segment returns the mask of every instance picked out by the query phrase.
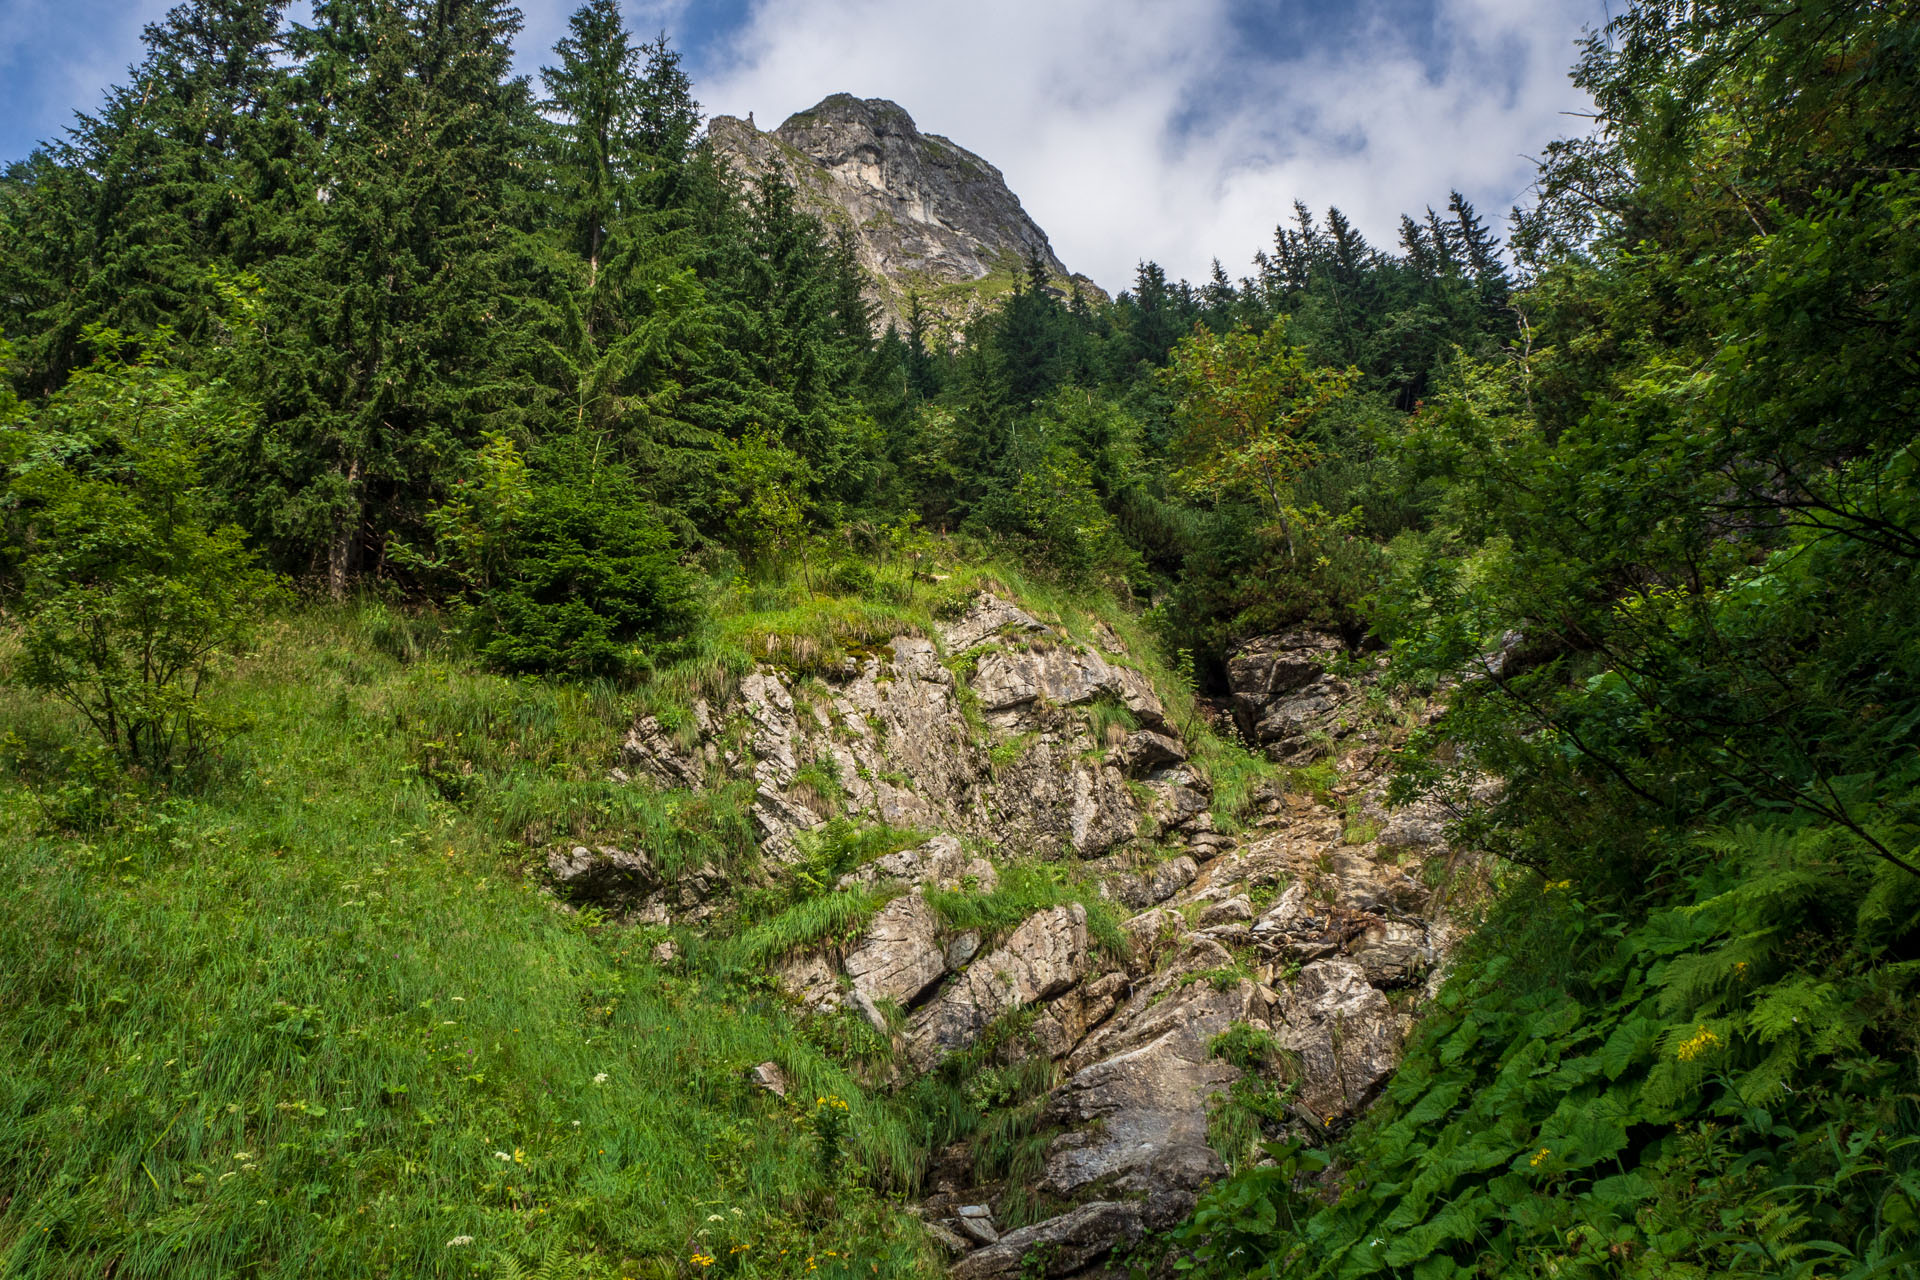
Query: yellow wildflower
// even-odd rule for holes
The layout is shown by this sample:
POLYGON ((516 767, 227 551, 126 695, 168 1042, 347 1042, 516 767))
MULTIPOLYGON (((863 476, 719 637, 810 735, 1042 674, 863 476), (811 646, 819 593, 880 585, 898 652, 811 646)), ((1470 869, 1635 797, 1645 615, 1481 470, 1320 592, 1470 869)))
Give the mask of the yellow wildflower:
POLYGON ((1678 1060, 1690 1062, 1722 1046, 1724 1042, 1718 1035, 1701 1023, 1697 1028, 1695 1035, 1680 1045, 1677 1050, 1678 1060))
POLYGON ((1530 1160, 1530 1167, 1538 1168, 1550 1155, 1550 1149, 1543 1147, 1530 1160))

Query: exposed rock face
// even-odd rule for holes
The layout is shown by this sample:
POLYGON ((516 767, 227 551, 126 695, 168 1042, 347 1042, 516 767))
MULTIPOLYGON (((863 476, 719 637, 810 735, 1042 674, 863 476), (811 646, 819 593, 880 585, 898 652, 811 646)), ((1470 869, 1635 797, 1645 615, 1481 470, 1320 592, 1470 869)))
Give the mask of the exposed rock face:
POLYGON ((1144 1208, 1136 1202, 1093 1202, 1052 1219, 1001 1236, 998 1242, 969 1255, 952 1268, 953 1280, 988 1280, 992 1277, 1029 1275, 1026 1261, 1030 1256, 1043 1260, 1039 1273, 1051 1278, 1072 1275, 1110 1254, 1115 1248, 1138 1243, 1146 1229, 1144 1208))
POLYGON ((946 951, 940 937, 941 925, 923 898, 915 892, 894 900, 873 920, 860 944, 846 956, 842 966, 854 989, 871 1001, 888 1000, 904 1006, 913 1002, 943 978, 947 971, 946 951))
POLYGON ((1326 742, 1343 729, 1336 717, 1353 692, 1347 684, 1327 672, 1326 663, 1343 652, 1339 637, 1310 630, 1251 640, 1228 660, 1228 678, 1235 721, 1245 739, 1279 761, 1298 763, 1327 752, 1326 742))
MULTIPOLYGON (((790 999, 812 1011, 852 1010, 895 1044, 897 1062, 926 1073, 993 1036, 989 1061, 1041 1056, 1055 1064, 1057 1085, 1037 1100, 1047 1148, 1028 1195, 1060 1212, 1014 1231, 994 1219, 1004 1186, 976 1185, 964 1152, 939 1155, 950 1174, 924 1204, 930 1234, 958 1257, 955 1276, 1075 1275, 1190 1213, 1196 1194, 1227 1168, 1210 1143, 1209 1119, 1242 1070, 1214 1054, 1217 1037, 1237 1027, 1269 1033, 1286 1053, 1296 1123, 1312 1131, 1367 1107, 1394 1068, 1419 1001, 1432 993, 1452 934, 1441 901, 1416 873, 1448 852, 1445 809, 1427 802, 1390 812, 1382 807, 1376 726, 1335 730, 1309 700, 1358 709, 1362 701, 1322 667, 1339 642, 1310 634, 1257 641, 1234 658, 1237 698, 1271 750, 1337 751, 1333 802, 1268 794, 1250 829, 1235 835, 1213 830, 1208 780, 1152 689, 1108 631, 1079 643, 1007 600, 985 593, 929 637, 904 635, 848 661, 823 680, 801 680, 770 666, 748 672, 725 705, 698 704, 676 733, 649 719, 634 725, 621 764, 655 786, 751 782, 764 863, 775 868, 799 849, 803 832, 835 814, 942 833, 846 872, 836 886, 881 888, 895 895, 853 936, 784 959, 775 975, 790 999), (1050 906, 996 929, 958 929, 935 908, 947 893, 991 894, 1012 863, 1058 862, 1123 907, 1120 937, 1100 941, 1081 902, 1050 906), (840 780, 829 802, 807 781, 826 769, 840 780)), ((725 888, 707 867, 668 882, 642 852, 574 847, 552 853, 549 876, 567 892, 626 907, 643 919, 697 920, 725 888)), ((771 1089, 780 1065, 770 1062, 755 1077, 771 1089)))
POLYGON ((952 1052, 970 1045, 995 1019, 1014 1010, 1064 993, 1091 968, 1085 909, 1076 903, 1050 909, 1030 918, 999 948, 968 966, 961 978, 912 1018, 907 1035, 907 1052, 915 1067, 924 1071, 952 1052))
MULTIPOLYGON (((976 302, 1009 284, 1035 255, 1062 289, 1076 284, 995 166, 943 137, 922 133, 905 110, 890 101, 836 94, 767 133, 735 117, 717 117, 707 126, 710 145, 742 174, 752 179, 779 165, 794 186, 802 206, 834 227, 851 227, 859 260, 874 281, 869 296, 880 311, 879 324, 895 323, 905 330, 906 297, 916 291, 937 314, 963 322, 976 302)), ((1076 282, 1090 297, 1100 291, 1082 277, 1076 282)))

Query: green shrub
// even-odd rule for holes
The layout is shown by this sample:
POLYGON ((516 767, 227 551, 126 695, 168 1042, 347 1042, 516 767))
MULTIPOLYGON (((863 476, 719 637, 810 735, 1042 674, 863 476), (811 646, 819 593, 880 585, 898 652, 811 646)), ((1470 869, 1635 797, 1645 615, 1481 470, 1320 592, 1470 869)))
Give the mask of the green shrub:
POLYGON ((672 537, 621 467, 583 465, 565 451, 555 450, 539 469, 504 539, 502 571, 478 592, 479 652, 485 661, 501 670, 617 676, 644 667, 647 640, 681 635, 691 628, 698 614, 695 580, 679 563, 672 537))
POLYGON ((229 730, 200 701, 222 656, 240 652, 279 584, 256 566, 237 526, 219 523, 197 459, 210 436, 233 430, 245 412, 215 388, 197 384, 166 365, 166 334, 143 349, 111 330, 88 330, 100 354, 9 443, 15 459, 5 488, 23 583, 24 634, 20 678, 76 708, 110 751, 125 762, 160 771, 202 757, 229 730))

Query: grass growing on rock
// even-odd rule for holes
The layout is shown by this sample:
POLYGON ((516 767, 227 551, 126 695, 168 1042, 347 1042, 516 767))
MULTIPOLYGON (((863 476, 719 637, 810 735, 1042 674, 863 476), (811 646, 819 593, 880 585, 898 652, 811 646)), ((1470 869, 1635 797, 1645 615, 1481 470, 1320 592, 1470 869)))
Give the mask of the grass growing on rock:
MULTIPOLYGON (((0 1274, 23 1277, 468 1277, 553 1253, 583 1277, 689 1275, 698 1253, 743 1276, 793 1275, 810 1255, 843 1274, 928 1275, 933 1265, 919 1230, 868 1187, 906 1184, 919 1160, 915 1136, 773 1002, 696 971, 654 965, 649 936, 565 911, 514 873, 529 828, 616 834, 648 802, 600 781, 627 710, 614 691, 517 682, 467 671, 386 611, 322 611, 278 623, 217 695, 222 707, 255 720, 211 776, 169 788, 114 775, 62 748, 81 740, 76 724, 46 704, 0 688, 0 719, 10 726, 0 789, 0 1029, 0 1274), (845 1100, 847 1136, 830 1163, 814 1133, 816 1097, 845 1100), (794 1079, 793 1104, 748 1085, 743 1072, 771 1057, 794 1079)), ((733 849, 741 834, 723 796, 705 812, 651 810, 661 829, 680 832, 690 855, 733 849)))
POLYGON ((1129 943, 1120 926, 1123 915, 1096 891, 1074 880, 1057 864, 1024 861, 1000 869, 997 886, 989 893, 971 893, 963 890, 947 891, 931 887, 922 890, 928 903, 947 927, 956 930, 977 930, 993 936, 1011 930, 1035 914, 1059 905, 1077 902, 1086 910, 1089 937, 1112 959, 1125 956, 1129 943))

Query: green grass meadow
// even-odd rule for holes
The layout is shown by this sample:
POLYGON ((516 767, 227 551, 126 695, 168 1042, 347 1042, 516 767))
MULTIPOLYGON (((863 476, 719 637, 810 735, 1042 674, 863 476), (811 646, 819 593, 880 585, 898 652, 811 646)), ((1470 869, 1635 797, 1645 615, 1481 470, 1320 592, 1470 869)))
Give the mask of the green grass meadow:
POLYGON ((595 1277, 929 1274, 938 1268, 915 1224, 890 1201, 917 1175, 913 1135, 752 979, 653 963, 661 932, 622 928, 561 909, 525 874, 529 840, 661 828, 691 857, 737 853, 742 836, 727 813, 674 811, 660 798, 627 799, 603 779, 631 705, 618 691, 521 682, 476 673, 442 656, 431 627, 377 607, 311 611, 274 624, 214 696, 219 709, 252 720, 207 775, 161 787, 89 764, 81 726, 59 707, 0 687, 0 1059, 0 1274, 9 1277, 446 1277, 527 1273, 595 1277), (795 1077, 791 1102, 751 1086, 745 1071, 772 1057, 795 1077))

